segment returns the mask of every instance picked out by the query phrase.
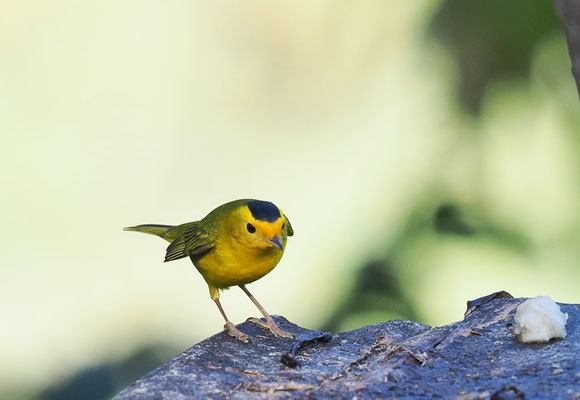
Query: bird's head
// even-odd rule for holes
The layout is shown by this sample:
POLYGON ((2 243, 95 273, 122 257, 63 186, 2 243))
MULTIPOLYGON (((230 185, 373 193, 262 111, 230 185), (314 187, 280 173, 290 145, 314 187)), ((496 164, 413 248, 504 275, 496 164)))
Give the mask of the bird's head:
POLYGON ((285 248, 287 237, 293 235, 293 231, 289 221, 277 206, 270 202, 255 200, 250 200, 244 205, 240 207, 237 211, 238 220, 234 228, 237 238, 250 247, 259 248, 276 248, 283 252, 285 248))

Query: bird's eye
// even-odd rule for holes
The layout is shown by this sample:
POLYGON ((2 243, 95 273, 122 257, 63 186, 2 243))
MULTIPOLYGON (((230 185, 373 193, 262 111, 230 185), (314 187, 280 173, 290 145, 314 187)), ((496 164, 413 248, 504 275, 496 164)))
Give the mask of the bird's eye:
POLYGON ((252 234, 256 232, 256 228, 250 223, 249 222, 246 226, 248 232, 252 234))

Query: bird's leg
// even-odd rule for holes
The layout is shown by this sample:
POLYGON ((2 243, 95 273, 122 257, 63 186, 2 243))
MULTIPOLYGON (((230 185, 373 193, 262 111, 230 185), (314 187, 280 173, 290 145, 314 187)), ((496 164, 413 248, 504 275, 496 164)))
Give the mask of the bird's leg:
POLYGON ((249 321, 260 325, 270 330, 274 336, 278 336, 290 338, 295 338, 292 334, 280 330, 272 318, 247 289, 244 284, 239 286, 247 295, 260 311, 265 318, 266 322, 264 322, 257 318, 248 318, 249 321))
POLYGON ((237 329, 233 323, 228 319, 220 303, 219 298, 219 293, 217 298, 212 297, 212 298, 220 311, 226 322, 224 327, 228 334, 233 337, 247 344, 250 340, 250 337, 237 329))

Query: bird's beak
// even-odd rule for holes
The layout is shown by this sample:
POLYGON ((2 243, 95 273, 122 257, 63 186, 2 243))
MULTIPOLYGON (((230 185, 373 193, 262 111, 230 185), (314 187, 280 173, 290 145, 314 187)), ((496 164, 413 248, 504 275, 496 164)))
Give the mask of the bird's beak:
POLYGON ((281 238, 279 236, 275 236, 271 239, 267 239, 268 242, 272 245, 283 251, 284 250, 281 238))

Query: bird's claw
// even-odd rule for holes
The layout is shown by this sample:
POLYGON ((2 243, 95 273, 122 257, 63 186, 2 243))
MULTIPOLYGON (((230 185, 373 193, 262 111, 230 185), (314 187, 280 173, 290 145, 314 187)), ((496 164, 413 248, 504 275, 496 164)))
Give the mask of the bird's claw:
POLYGON ((284 337, 293 339, 296 338, 292 334, 282 331, 271 318, 267 319, 264 321, 258 318, 252 317, 246 321, 257 324, 267 329, 276 337, 284 337))
POLYGON ((250 342, 250 337, 237 329, 233 323, 229 321, 228 320, 224 327, 227 333, 231 336, 244 343, 246 343, 250 342))

